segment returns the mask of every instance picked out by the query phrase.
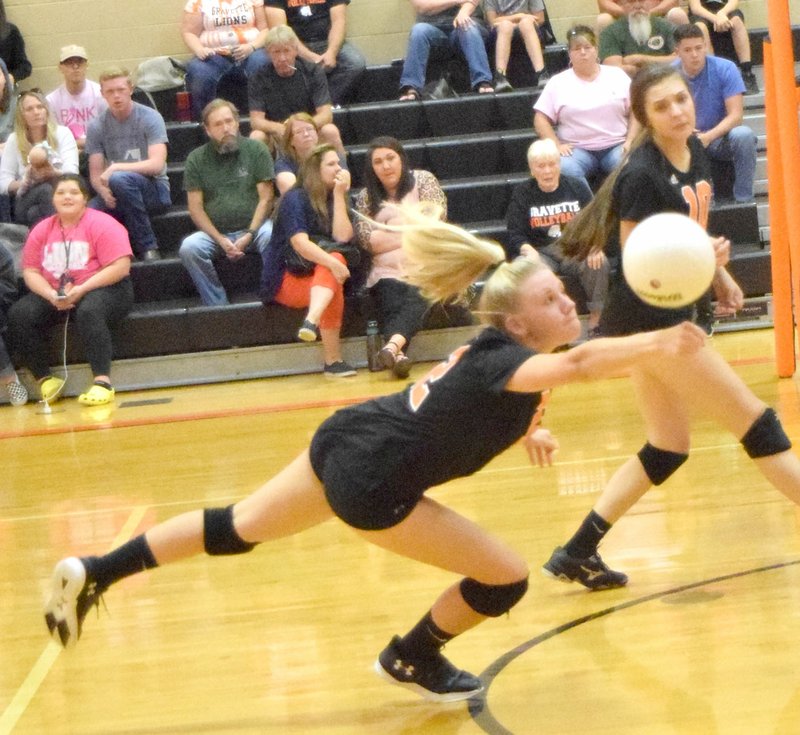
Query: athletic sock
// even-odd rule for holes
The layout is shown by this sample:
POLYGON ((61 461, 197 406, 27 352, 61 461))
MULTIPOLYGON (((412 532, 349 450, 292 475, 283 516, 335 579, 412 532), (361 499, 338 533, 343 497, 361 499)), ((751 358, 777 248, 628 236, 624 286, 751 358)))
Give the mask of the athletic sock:
POLYGON ((750 73, 752 69, 752 62, 741 62, 740 65, 741 72, 744 74, 750 73))
POLYGON ((612 526, 592 509, 584 520, 576 533, 563 547, 569 555, 575 558, 587 558, 595 553, 600 542, 612 526))
POLYGON ((126 577, 158 566, 144 535, 141 534, 118 548, 100 557, 93 556, 82 559, 87 569, 97 583, 98 588, 104 590, 112 584, 126 577))
POLYGON ((455 636, 442 630, 435 624, 430 611, 400 640, 399 647, 401 652, 411 657, 422 658, 435 656, 444 645, 455 636))

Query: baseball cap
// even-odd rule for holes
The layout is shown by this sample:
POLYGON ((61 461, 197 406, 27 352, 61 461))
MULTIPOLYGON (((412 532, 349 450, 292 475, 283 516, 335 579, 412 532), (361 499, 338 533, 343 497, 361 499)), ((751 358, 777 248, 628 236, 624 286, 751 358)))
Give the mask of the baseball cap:
POLYGON ((70 58, 80 58, 88 61, 88 56, 86 51, 82 46, 74 45, 68 45, 61 48, 59 57, 60 63, 65 61, 70 58))

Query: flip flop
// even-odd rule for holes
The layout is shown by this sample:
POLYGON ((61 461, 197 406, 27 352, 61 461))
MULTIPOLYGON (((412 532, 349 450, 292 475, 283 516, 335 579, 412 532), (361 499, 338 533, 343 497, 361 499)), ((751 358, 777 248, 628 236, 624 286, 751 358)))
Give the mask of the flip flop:
POLYGON ((420 99, 420 94, 415 88, 411 87, 404 87, 400 92, 399 101, 415 101, 420 99))

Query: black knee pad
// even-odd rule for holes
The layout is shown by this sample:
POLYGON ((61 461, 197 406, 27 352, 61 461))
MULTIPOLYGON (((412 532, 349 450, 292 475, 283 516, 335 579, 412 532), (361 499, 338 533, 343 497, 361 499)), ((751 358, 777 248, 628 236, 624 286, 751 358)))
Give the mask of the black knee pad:
POLYGON ((204 510, 204 545, 206 553, 213 556, 218 555, 233 555, 246 553, 252 550, 257 544, 243 541, 236 531, 233 524, 233 505, 223 508, 212 508, 204 510))
POLYGON ((688 458, 688 454, 674 452, 657 448, 647 442, 642 448, 637 455, 650 481, 657 486, 666 481, 688 458))
POLYGON ((517 582, 501 585, 490 585, 481 583, 471 578, 464 578, 460 585, 461 594, 467 604, 478 613, 490 617, 497 617, 509 611, 524 595, 528 588, 528 578, 517 582))
POLYGON ((789 450, 793 445, 784 431, 775 411, 771 408, 767 408, 753 423, 741 440, 741 442, 749 457, 756 458, 771 456, 789 450))

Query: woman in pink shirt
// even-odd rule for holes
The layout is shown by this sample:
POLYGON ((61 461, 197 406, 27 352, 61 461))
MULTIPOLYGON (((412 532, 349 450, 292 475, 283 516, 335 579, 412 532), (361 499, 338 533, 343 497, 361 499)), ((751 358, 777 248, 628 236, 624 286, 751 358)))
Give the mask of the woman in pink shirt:
POLYGON ((53 196, 55 214, 41 221, 32 229, 24 246, 22 258, 23 277, 29 292, 13 305, 8 316, 10 338, 23 366, 28 367, 40 386, 41 399, 49 403, 58 399, 66 381, 51 374, 49 360, 49 332, 53 325, 74 319, 83 348, 94 377, 93 384, 77 399, 84 405, 102 405, 113 401, 114 393, 110 380, 112 349, 111 329, 132 309, 133 289, 129 275, 132 253, 127 230, 111 216, 87 207, 89 195, 85 182, 78 174, 65 174, 57 178, 53 196))
POLYGON ((587 178, 599 175, 605 176, 618 165, 636 133, 636 127, 630 113, 630 78, 620 68, 599 64, 596 36, 590 27, 579 25, 571 28, 567 34, 570 68, 554 76, 548 81, 534 106, 534 128, 539 137, 552 139, 559 148, 561 155, 561 175, 582 179, 588 184, 587 178))
POLYGON ((406 353, 411 340, 421 327, 430 305, 420 294, 418 289, 405 281, 405 261, 401 233, 376 226, 405 224, 400 205, 426 205, 430 213, 446 220, 447 206, 446 197, 436 177, 430 172, 412 169, 407 154, 398 140, 387 135, 372 140, 368 146, 364 175, 365 188, 357 195, 354 206, 356 211, 364 216, 356 219, 356 231, 360 246, 371 255, 372 261, 366 284, 376 304, 386 344, 381 351, 381 363, 398 378, 407 378, 413 365, 406 353))

